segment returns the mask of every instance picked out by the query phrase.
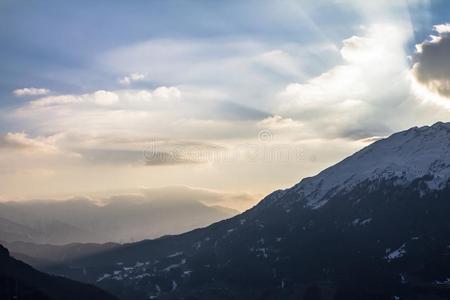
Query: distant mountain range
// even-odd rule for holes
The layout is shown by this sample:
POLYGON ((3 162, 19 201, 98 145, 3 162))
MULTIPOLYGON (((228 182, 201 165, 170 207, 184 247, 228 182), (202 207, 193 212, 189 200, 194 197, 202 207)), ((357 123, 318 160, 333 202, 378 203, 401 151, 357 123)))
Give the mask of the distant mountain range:
POLYGON ((7 249, 0 245, 0 299, 7 300, 78 300, 82 299, 99 300, 111 300, 118 299, 96 287, 60 277, 45 274, 36 270, 22 262, 10 257, 7 249))
POLYGON ((47 271, 97 285, 124 299, 336 299, 450 299, 450 123, 438 123, 430 127, 413 128, 376 142, 317 175, 303 180, 292 188, 273 192, 252 209, 230 219, 183 234, 129 244, 48 267, 47 271))
POLYGON ((72 199, 64 201, 44 201, 12 202, 0 203, 0 241, 8 242, 21 241, 42 244, 52 244, 59 245, 76 242, 83 243, 99 243, 114 242, 121 243, 159 237, 163 235, 181 233, 213 223, 234 216, 240 212, 219 206, 208 206, 194 199, 185 197, 181 193, 178 199, 164 199, 164 195, 156 199, 143 195, 133 195, 115 196, 103 205, 97 205, 89 199, 72 199))
POLYGON ((72 243, 64 245, 34 244, 33 243, 16 241, 18 242, 1 242, 5 247, 9 249, 11 256, 35 267, 39 268, 43 268, 47 266, 69 262, 75 259, 104 252, 111 249, 122 246, 121 244, 113 243, 98 244, 90 243, 72 243))

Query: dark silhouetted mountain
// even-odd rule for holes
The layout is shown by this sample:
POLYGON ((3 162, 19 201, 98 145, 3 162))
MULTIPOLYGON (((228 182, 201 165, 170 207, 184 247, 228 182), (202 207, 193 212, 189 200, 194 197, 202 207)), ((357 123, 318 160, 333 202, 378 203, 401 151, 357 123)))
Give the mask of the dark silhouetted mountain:
POLYGON ((39 244, 54 244, 59 245, 77 242, 87 243, 126 242, 158 237, 168 234, 178 234, 195 228, 202 227, 238 214, 238 211, 221 207, 211 207, 190 198, 183 198, 183 194, 177 194, 168 200, 162 192, 151 196, 137 195, 114 196, 108 199, 104 205, 97 205, 89 199, 73 199, 65 201, 45 201, 11 202, 0 203, 0 240, 8 242, 19 241, 33 242, 39 244))
POLYGON ((49 275, 36 270, 22 262, 10 257, 7 249, 0 245, 0 299, 9 300, 77 300, 81 299, 104 300, 112 300, 116 298, 96 287, 60 277, 49 275))
POLYGON ((313 177, 306 178, 290 189, 275 191, 253 208, 235 217, 188 233, 135 243, 53 267, 47 270, 76 279, 96 284, 124 299, 344 299, 450 299, 450 124, 438 123, 431 127, 413 128, 376 142, 313 177))

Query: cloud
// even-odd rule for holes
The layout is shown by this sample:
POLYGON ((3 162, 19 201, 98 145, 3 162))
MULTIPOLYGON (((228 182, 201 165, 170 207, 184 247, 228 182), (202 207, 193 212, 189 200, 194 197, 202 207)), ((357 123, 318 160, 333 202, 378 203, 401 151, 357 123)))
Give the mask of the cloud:
POLYGON ((259 201, 263 196, 259 194, 228 192, 219 190, 196 187, 178 185, 176 186, 168 186, 156 188, 143 188, 142 193, 146 196, 152 199, 161 199, 167 201, 180 201, 180 199, 189 200, 193 200, 201 202, 209 206, 213 206, 218 205, 235 209, 242 211, 248 209, 259 201))
POLYGON ((92 93, 55 95, 39 98, 28 103, 19 108, 13 113, 14 117, 20 119, 25 123, 30 123, 40 134, 47 135, 54 134, 55 130, 61 133, 76 135, 82 135, 86 133, 98 136, 111 136, 118 138, 126 136, 135 138, 158 139, 192 140, 196 141, 203 140, 237 139, 248 136, 253 137, 257 135, 256 122, 269 116, 269 113, 250 108, 244 105, 224 100, 220 92, 189 87, 160 86, 152 90, 142 89, 100 90, 92 93))
POLYGON ((301 122, 303 126, 303 131, 320 138, 329 138, 344 137, 354 139, 359 139, 374 136, 384 135, 389 132, 399 124, 398 115, 393 108, 400 106, 411 97, 408 76, 409 68, 405 53, 404 46, 411 36, 409 28, 398 25, 373 25, 364 30, 364 35, 351 37, 343 40, 340 53, 344 62, 315 77, 303 83, 290 83, 278 94, 279 104, 277 110, 278 114, 301 122))
POLYGON ((431 91, 440 94, 441 96, 450 97, 450 24, 445 24, 435 25, 433 28, 437 35, 430 35, 427 40, 416 45, 415 62, 413 68, 413 74, 417 80, 431 91))
POLYGON ((177 86, 182 86, 186 85, 219 90, 225 90, 229 100, 253 108, 265 109, 267 104, 272 98, 267 96, 273 92, 287 79, 293 80, 306 78, 313 70, 331 65, 336 59, 336 48, 333 43, 326 41, 317 42, 312 45, 305 45, 298 43, 284 43, 275 45, 255 39, 246 39, 229 37, 219 37, 212 40, 208 38, 153 39, 110 50, 98 57, 98 67, 108 72, 120 74, 134 72, 141 74, 146 74, 145 80, 177 86), (326 59, 317 59, 319 54, 326 54, 326 59))
POLYGON ((0 149, 12 150, 29 153, 58 154, 62 152, 56 147, 52 138, 41 138, 35 139, 31 138, 25 133, 16 133, 10 132, 0 137, 0 149))
POLYGON ((145 149, 144 154, 145 164, 148 166, 156 166, 173 165, 188 164, 205 163, 209 162, 208 160, 218 155, 216 154, 225 152, 227 148, 217 145, 203 142, 181 141, 154 141, 145 149))
POLYGON ((94 93, 93 98, 94 103, 101 106, 107 106, 115 104, 119 101, 119 99, 118 95, 114 93, 109 91, 99 90, 94 93))
POLYGON ((208 115, 208 119, 223 120, 233 120, 237 121, 248 120, 253 120, 257 121, 262 119, 271 115, 271 114, 265 111, 259 109, 255 109, 241 104, 230 101, 217 101, 213 102, 207 103, 202 103, 202 106, 207 109, 203 114, 208 115))
POLYGON ((148 153, 148 152, 144 155, 145 157, 145 164, 148 166, 165 166, 185 164, 201 163, 201 161, 199 161, 183 157, 182 153, 172 152, 154 152, 148 153))
POLYGON ((446 34, 450 33, 450 23, 444 23, 446 24, 442 24, 434 25, 433 28, 437 33, 442 34, 446 34))
POLYGON ((165 166, 189 164, 207 163, 211 153, 225 151, 224 147, 214 144, 210 144, 203 142, 176 140, 154 140, 151 138, 142 138, 131 137, 127 140, 111 137, 107 139, 99 137, 77 136, 72 136, 67 138, 72 140, 72 145, 80 144, 76 150, 85 160, 92 164, 115 165, 144 166, 165 166), (74 139, 81 142, 74 142, 74 139), (81 144, 83 140, 86 144, 81 144))
POLYGON ((300 63, 291 55, 285 51, 278 49, 270 51, 260 54, 253 58, 254 64, 264 69, 260 71, 269 71, 279 75, 284 76, 288 78, 299 77, 304 77, 305 75, 301 70, 300 63))
POLYGON ((179 100, 182 96, 181 91, 176 87, 170 87, 162 86, 151 90, 142 89, 124 90, 98 90, 92 93, 80 94, 69 94, 49 96, 41 98, 31 101, 27 107, 30 109, 39 108, 62 106, 77 108, 89 106, 93 106, 104 107, 104 108, 122 106, 122 108, 127 109, 127 107, 136 108, 135 105, 150 104, 151 100, 158 101, 179 100))
POLYGON ((154 90, 153 94, 155 98, 164 99, 164 100, 175 99, 180 99, 181 97, 181 93, 179 89, 175 87, 169 87, 161 86, 163 87, 158 87, 158 88, 154 90))
POLYGON ((379 137, 380 136, 376 136, 372 137, 369 137, 362 140, 360 141, 364 143, 370 144, 377 141, 387 138, 387 136, 379 137))
POLYGON ((269 138, 272 139, 273 138, 283 142, 288 141, 294 139, 301 138, 306 139, 310 137, 307 132, 304 131, 304 125, 302 122, 295 120, 291 118, 286 118, 279 115, 275 115, 265 118, 257 123, 257 127, 259 128, 258 134, 258 138, 261 139, 261 134, 262 136, 266 130, 270 136, 269 138))
POLYGON ((138 73, 130 73, 130 74, 119 79, 119 83, 123 85, 129 85, 134 82, 142 81, 144 80, 146 76, 144 74, 138 73))
POLYGON ((48 94, 50 91, 49 89, 41 88, 29 87, 31 88, 25 88, 17 89, 13 91, 14 95, 19 96, 17 97, 28 96, 39 96, 48 94))

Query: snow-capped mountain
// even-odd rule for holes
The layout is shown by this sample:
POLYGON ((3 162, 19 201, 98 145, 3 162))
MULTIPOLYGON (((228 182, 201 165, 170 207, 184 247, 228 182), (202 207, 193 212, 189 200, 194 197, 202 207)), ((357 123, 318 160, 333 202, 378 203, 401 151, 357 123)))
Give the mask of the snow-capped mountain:
MULTIPOLYGON (((430 127, 426 126, 421 128, 415 127, 403 132, 397 133, 386 139, 379 140, 337 164, 323 171, 316 176, 305 179, 291 189, 298 193, 298 198, 294 201, 301 201, 307 206, 317 210, 336 194, 349 191, 357 185, 365 181, 395 180, 395 184, 402 185, 410 184, 414 180, 428 175, 429 179, 425 181, 429 189, 443 189, 450 178, 450 123, 439 122, 430 127)), ((284 206, 288 206, 288 203, 280 203, 284 206)))
POLYGON ((374 143, 339 163, 310 178, 306 178, 292 188, 274 192, 249 211, 230 219, 180 235, 135 243, 47 269, 52 272, 98 285, 125 299, 450 299, 450 124, 438 123, 430 127, 413 128, 374 143))

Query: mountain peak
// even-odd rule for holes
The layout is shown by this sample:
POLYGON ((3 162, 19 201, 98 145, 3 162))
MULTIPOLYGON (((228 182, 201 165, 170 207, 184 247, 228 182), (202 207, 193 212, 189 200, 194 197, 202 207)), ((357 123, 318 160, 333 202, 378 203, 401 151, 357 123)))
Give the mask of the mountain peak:
POLYGON ((437 132, 441 131, 445 132, 450 133, 450 122, 445 122, 439 121, 430 126, 426 125, 427 126, 422 126, 420 127, 416 126, 404 131, 399 132, 392 135, 393 136, 394 136, 398 134, 404 134, 402 135, 410 134, 421 135, 426 134, 424 135, 434 134, 437 132))
MULTIPOLYGON (((450 123, 439 122, 431 126, 416 127, 394 134, 387 138, 375 142, 333 166, 324 170, 314 177, 305 178, 291 189, 299 194, 295 201, 305 202, 305 206, 316 209, 324 205, 329 198, 339 193, 347 191, 364 182, 378 182, 384 180, 390 180, 399 185, 410 183, 415 179, 429 175, 430 180, 427 181, 428 188, 432 190, 443 188, 450 177, 450 123)), ((283 202, 283 206, 290 205, 283 202)))
POLYGON ((446 129, 450 129, 450 122, 444 122, 441 121, 437 122, 431 126, 431 128, 446 129))

